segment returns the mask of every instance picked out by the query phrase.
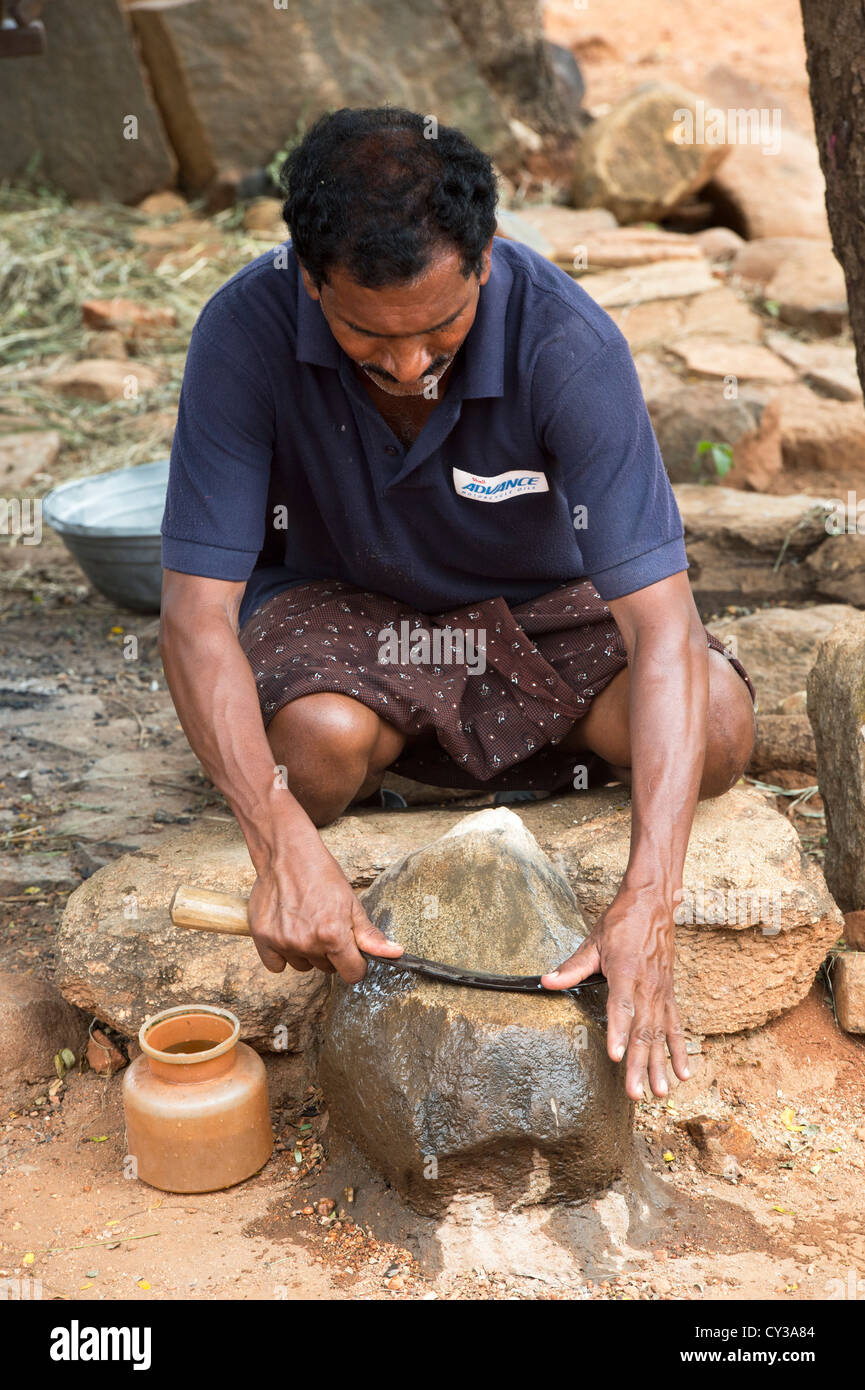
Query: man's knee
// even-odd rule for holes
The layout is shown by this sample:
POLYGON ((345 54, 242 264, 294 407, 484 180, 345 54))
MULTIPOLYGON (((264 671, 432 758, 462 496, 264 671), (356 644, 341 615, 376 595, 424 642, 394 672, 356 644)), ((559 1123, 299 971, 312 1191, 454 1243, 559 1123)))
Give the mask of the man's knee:
POLYGON ((706 758, 701 797, 717 796, 730 789, 745 771, 753 749, 756 728, 753 702, 745 683, 727 658, 713 648, 709 655, 710 676, 706 758))
POLYGON ((401 735, 384 724, 374 712, 360 702, 337 693, 324 692, 298 698, 282 708, 270 723, 268 734, 276 765, 285 768, 286 784, 318 827, 330 823, 397 757, 404 741, 401 735))
POLYGON ((372 710, 354 699, 334 693, 324 692, 319 695, 303 696, 293 701, 277 713, 268 729, 268 736, 272 747, 286 765, 315 762, 322 768, 331 765, 349 770, 357 768, 365 772, 376 746, 379 720, 372 710))

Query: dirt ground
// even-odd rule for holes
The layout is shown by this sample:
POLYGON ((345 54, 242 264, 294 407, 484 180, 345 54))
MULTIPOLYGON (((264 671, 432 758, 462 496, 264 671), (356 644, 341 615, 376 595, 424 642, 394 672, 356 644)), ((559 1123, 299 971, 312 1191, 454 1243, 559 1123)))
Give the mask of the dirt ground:
MULTIPOLYGON (((763 1029, 729 1039, 704 1039, 691 1082, 675 1088, 668 1103, 644 1102, 637 1114, 632 1182, 571 1215, 535 1209, 513 1219, 502 1256, 494 1216, 471 1204, 438 1227, 407 1212, 329 1125, 323 1100, 290 1058, 270 1065, 279 1149, 259 1176, 228 1192, 192 1197, 164 1195, 122 1176, 121 1078, 74 1070, 56 1094, 34 1086, 26 1102, 0 1111, 0 1277, 38 1279, 45 1298, 72 1299, 751 1299, 800 1300, 865 1297, 865 1041, 843 1035, 834 1022, 829 984, 821 974, 804 1003, 763 1029), (754 1136, 754 1149, 726 1174, 711 1172, 681 1123, 698 1114, 732 1121, 754 1136)), ((0 853, 29 856, 18 880, 7 882, 0 921, 0 969, 52 976, 54 931, 67 895, 81 878, 172 824, 229 815, 223 801, 203 780, 177 723, 155 650, 156 621, 117 610, 90 590, 58 540, 47 535, 40 547, 0 546, 0 853), (124 660, 123 637, 138 637, 138 658, 124 660)), ((692 0, 652 7, 630 0, 577 6, 554 0, 548 7, 550 36, 577 46, 592 108, 615 99, 641 79, 671 77, 698 88, 720 66, 772 90, 797 126, 811 127, 797 0, 732 0, 720 9, 692 0)), ((243 261, 260 252, 224 217, 225 254, 202 258, 201 246, 186 247, 163 275, 166 295, 183 299, 176 341, 160 344, 164 383, 141 411, 116 405, 76 408, 51 400, 40 388, 47 357, 0 370, 0 426, 22 429, 34 416, 63 434, 64 448, 51 481, 165 455, 186 341, 196 307, 243 261)), ((65 214, 64 234, 89 253, 102 233, 91 209, 65 214)), ((71 316, 59 332, 55 352, 79 352, 84 337, 71 316)), ((823 824, 801 818, 795 823, 817 857, 823 824)), ((140 271, 130 241, 120 259, 134 295, 140 271)))

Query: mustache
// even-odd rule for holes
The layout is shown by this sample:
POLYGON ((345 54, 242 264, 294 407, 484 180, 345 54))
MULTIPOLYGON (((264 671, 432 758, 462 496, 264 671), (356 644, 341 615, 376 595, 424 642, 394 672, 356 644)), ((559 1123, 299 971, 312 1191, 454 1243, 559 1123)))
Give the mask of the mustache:
MULTIPOLYGON (((397 378, 385 370, 372 363, 363 362, 359 364, 363 370, 372 375, 377 376, 391 383, 400 384, 397 378)), ((423 381, 427 376, 434 375, 450 363, 452 356, 445 355, 435 359, 416 380, 423 381)))

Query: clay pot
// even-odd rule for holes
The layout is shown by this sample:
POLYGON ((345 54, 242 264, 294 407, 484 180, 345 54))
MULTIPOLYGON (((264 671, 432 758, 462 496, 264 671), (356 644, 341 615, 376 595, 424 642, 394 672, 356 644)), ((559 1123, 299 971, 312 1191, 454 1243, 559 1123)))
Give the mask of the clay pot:
POLYGON ((273 1141, 264 1064, 258 1054, 239 1040, 240 1022, 231 1012, 208 1004, 170 1008, 146 1020, 138 1034, 142 1053, 125 1072, 123 1091, 128 1155, 136 1160, 136 1175, 151 1186, 172 1192, 204 1192, 226 1188, 256 1173, 272 1154, 273 1141))

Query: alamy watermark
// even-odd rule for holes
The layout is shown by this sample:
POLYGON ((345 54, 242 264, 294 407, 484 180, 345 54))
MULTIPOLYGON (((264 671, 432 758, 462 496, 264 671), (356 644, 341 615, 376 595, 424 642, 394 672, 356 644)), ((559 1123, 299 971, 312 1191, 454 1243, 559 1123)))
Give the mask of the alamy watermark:
POLYGON ((13 499, 0 498, 0 535, 8 535, 20 540, 23 545, 37 545, 41 543, 42 535, 42 500, 33 498, 13 499))
POLYGON ((426 628, 422 626, 413 627, 406 618, 399 623, 399 631, 393 626, 381 630, 378 634, 379 648, 377 660, 380 665, 420 665, 438 667, 445 665, 465 665, 470 675, 484 674, 486 667, 486 632, 482 629, 440 627, 426 628))
POLYGON ((673 115, 673 141, 680 145, 758 145, 764 155, 776 155, 780 153, 782 140, 782 112, 780 108, 730 108, 726 110, 706 104, 702 99, 697 99, 693 108, 678 108, 673 115))

